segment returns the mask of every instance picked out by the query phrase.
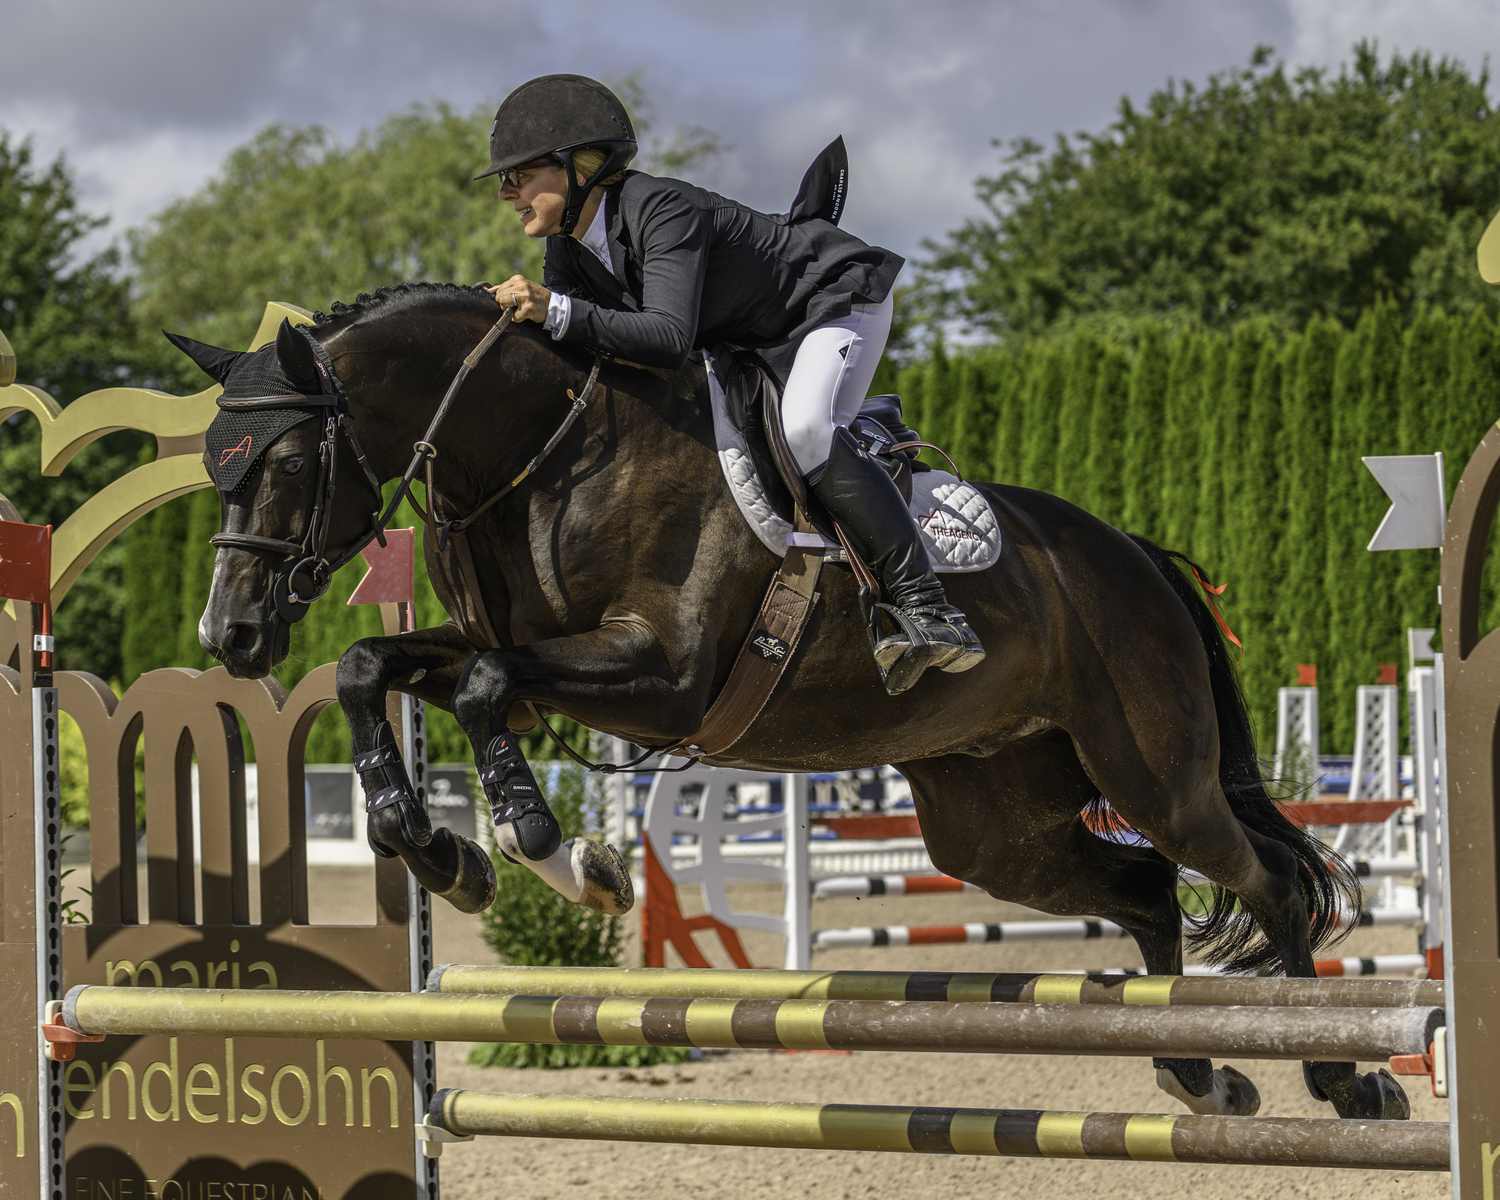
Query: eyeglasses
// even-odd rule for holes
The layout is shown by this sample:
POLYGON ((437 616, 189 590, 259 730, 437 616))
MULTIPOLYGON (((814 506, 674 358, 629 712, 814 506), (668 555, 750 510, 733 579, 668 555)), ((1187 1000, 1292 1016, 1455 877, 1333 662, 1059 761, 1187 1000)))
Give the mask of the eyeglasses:
POLYGON ((497 172, 497 177, 503 185, 518 190, 522 185, 522 177, 543 169, 556 168, 561 168, 562 163, 555 159, 549 159, 497 172))

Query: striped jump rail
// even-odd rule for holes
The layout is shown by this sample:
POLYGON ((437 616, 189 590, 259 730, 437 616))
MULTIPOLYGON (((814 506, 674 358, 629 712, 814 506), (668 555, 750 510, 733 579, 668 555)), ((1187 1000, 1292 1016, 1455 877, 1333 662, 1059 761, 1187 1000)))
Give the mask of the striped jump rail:
MULTIPOLYGON (((1407 974, 1428 968, 1428 960, 1425 954, 1381 955, 1369 957, 1351 957, 1315 961, 1314 966, 1318 978, 1323 979, 1396 974, 1407 974)), ((1144 967, 1092 969, 1088 974, 1144 976, 1148 974, 1144 967)), ((1183 968, 1183 974, 1190 976, 1222 976, 1226 973, 1218 967, 1190 965, 1183 968)), ((1433 981, 1439 989, 1431 1003, 1443 1004, 1440 981, 1433 981)))
MULTIPOLYGON (((979 886, 942 874, 924 874, 914 875, 887 874, 877 875, 828 877, 814 882, 813 899, 864 898, 882 896, 966 893, 983 893, 979 886)), ((1357 860, 1350 863, 1356 876, 1363 878, 1382 878, 1412 875, 1419 869, 1415 859, 1392 858, 1369 860, 1357 860)), ((1202 886, 1211 883, 1207 878, 1196 872, 1183 870, 1179 881, 1186 886, 1202 886)))
POLYGON ((645 1045, 707 1048, 826 1049, 961 1053, 1160 1056, 1369 1061, 1427 1053, 1445 1016, 1438 1008, 1267 1008, 1250 1019, 1241 1007, 1104 1005, 666 998, 188 989, 81 985, 69 991, 62 1005, 63 1022, 78 1034, 194 1035, 408 1041, 495 1041, 540 1044, 645 1045))
POLYGON ((425 987, 433 994, 530 994, 602 997, 656 997, 786 1000, 790 999, 1074 1004, 1372 1008, 1442 1007, 1445 998, 1442 980, 1329 980, 1298 978, 1151 976, 1123 973, 985 973, 636 968, 537 967, 444 964, 431 971, 425 987))
POLYGON ((1229 1117, 848 1105, 481 1092, 446 1088, 433 1097, 426 1122, 459 1136, 514 1136, 638 1142, 1050 1158, 1429 1171, 1449 1171, 1449 1125, 1439 1122, 1353 1122, 1328 1119, 1229 1117))
MULTIPOLYGON (((1129 937, 1128 932, 1117 924, 1103 919, 1080 919, 1008 922, 916 927, 904 926, 825 929, 813 931, 812 949, 816 950, 947 944, 1091 940, 1129 937)), ((1340 926, 1359 928, 1414 925, 1422 920, 1421 910, 1415 909, 1373 909, 1340 920, 1340 926)), ((1185 921, 1184 932, 1190 932, 1193 926, 1185 921)))

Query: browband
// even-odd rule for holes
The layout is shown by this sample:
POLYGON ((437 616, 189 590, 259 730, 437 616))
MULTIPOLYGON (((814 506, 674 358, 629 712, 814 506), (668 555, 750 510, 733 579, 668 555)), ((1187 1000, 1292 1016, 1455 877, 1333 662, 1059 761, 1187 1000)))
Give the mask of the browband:
POLYGON ((221 395, 216 402, 219 408, 226 411, 247 411, 276 408, 305 408, 320 407, 342 409, 344 403, 338 395, 294 393, 286 393, 251 397, 227 398, 221 395))

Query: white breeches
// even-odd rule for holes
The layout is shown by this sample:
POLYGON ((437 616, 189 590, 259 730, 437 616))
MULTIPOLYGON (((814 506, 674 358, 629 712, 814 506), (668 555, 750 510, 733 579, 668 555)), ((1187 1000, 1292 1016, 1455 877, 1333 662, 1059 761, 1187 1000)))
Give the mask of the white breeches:
POLYGON ((801 340, 782 397, 782 424, 793 456, 804 477, 820 469, 829 457, 835 426, 851 424, 863 404, 887 341, 893 317, 893 293, 876 304, 854 304, 849 316, 815 327, 801 340))

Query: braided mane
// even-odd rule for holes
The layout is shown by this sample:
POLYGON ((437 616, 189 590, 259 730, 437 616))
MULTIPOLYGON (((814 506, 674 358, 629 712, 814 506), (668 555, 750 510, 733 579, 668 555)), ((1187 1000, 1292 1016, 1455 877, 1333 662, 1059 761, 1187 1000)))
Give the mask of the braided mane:
POLYGON ((493 306, 494 300, 481 285, 464 285, 447 282, 405 282, 381 287, 373 293, 360 293, 351 305, 336 301, 332 304, 330 313, 318 312, 314 313, 314 326, 320 327, 343 323, 374 312, 397 312, 416 307, 434 298, 449 297, 458 302, 469 303, 481 299, 493 306))

